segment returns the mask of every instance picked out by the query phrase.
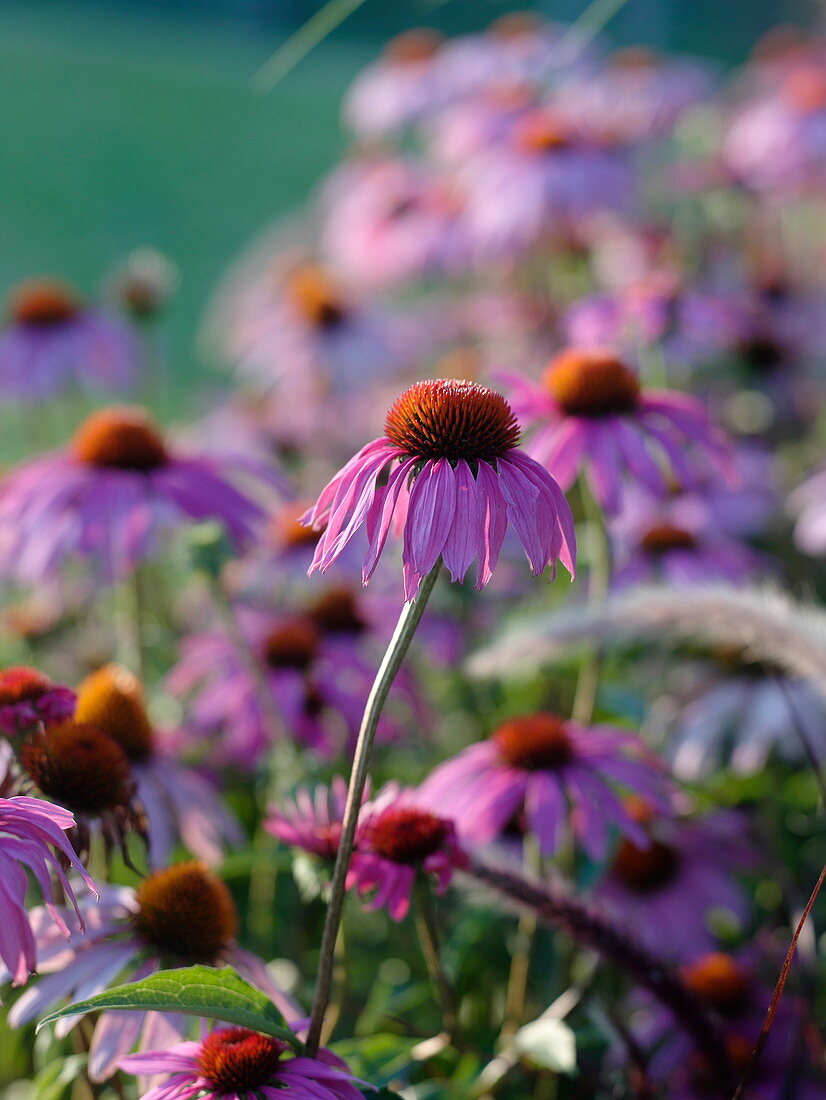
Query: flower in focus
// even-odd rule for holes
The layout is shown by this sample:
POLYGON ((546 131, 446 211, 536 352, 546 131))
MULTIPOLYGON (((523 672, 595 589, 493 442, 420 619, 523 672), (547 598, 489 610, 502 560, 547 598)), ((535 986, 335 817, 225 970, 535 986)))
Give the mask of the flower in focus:
POLYGON ((749 910, 746 895, 733 876, 754 864, 754 851, 747 838, 744 822, 737 814, 721 811, 697 819, 675 818, 657 813, 649 801, 633 799, 627 810, 646 831, 646 843, 642 846, 629 837, 621 841, 612 862, 597 889, 597 898, 606 904, 624 926, 635 933, 650 950, 678 960, 694 957, 713 948, 715 940, 706 922, 710 910, 725 910, 743 923, 749 910))
POLYGON ((81 424, 68 448, 33 459, 11 470, 0 484, 0 570, 6 576, 33 583, 49 579, 62 565, 79 559, 89 562, 98 581, 109 582, 126 577, 139 563, 154 552, 161 532, 179 529, 183 523, 213 519, 223 524, 236 547, 250 542, 263 514, 262 509, 229 481, 233 475, 247 475, 272 484, 274 476, 261 465, 227 457, 185 456, 174 454, 145 411, 137 407, 113 407, 93 413, 81 424))
POLYGON ((562 843, 569 828, 591 858, 603 858, 611 831, 615 828, 644 847, 647 843, 646 836, 617 793, 617 788, 644 796, 666 811, 668 804, 668 785, 662 768, 634 733, 606 726, 584 726, 548 713, 519 715, 501 724, 489 739, 471 746, 437 767, 419 789, 424 804, 444 810, 455 820, 461 837, 467 843, 484 844, 504 837, 514 821, 535 836, 542 854, 553 854, 562 843))
POLYGON ((42 724, 46 726, 59 722, 73 714, 75 702, 75 693, 67 687, 55 684, 47 677, 36 669, 25 666, 13 666, 0 671, 0 730, 10 737, 26 732, 42 724))
MULTIPOLYGON (((39 1016, 65 999, 76 1000, 98 994, 111 985, 142 978, 159 969, 200 964, 211 966, 233 965, 240 974, 270 997, 288 1021, 299 1017, 297 1007, 272 983, 262 959, 238 947, 235 941, 238 923, 234 902, 225 884, 198 861, 178 864, 148 876, 137 889, 108 886, 102 889, 99 905, 81 904, 86 931, 67 913, 66 922, 73 929, 68 943, 53 926, 44 910, 34 910, 31 918, 37 941, 37 980, 27 988, 9 1012, 9 1022, 16 1028, 39 1016)), ((165 1013, 105 1011, 97 1019, 89 1053, 90 1079, 101 1082, 113 1074, 121 1058, 135 1047, 153 1049, 182 1039, 188 1022, 185 1017, 165 1013)), ((67 1035, 77 1023, 77 1016, 57 1022, 56 1035, 67 1035)))
POLYGON ((149 1050, 122 1058, 119 1064, 127 1072, 162 1081, 142 1095, 142 1100, 181 1100, 198 1097, 202 1100, 254 1100, 261 1097, 276 1100, 286 1097, 298 1100, 362 1100, 363 1096, 343 1061, 322 1047, 312 1058, 295 1054, 284 1041, 240 1027, 227 1027, 214 1030, 197 1042, 178 1043, 164 1050, 149 1050))
POLYGON ((25 786, 33 786, 45 797, 68 809, 77 820, 70 835, 82 858, 88 854, 93 832, 99 832, 105 840, 107 856, 113 845, 118 845, 127 864, 126 835, 132 831, 145 838, 145 818, 135 800, 136 791, 129 760, 120 745, 105 732, 93 726, 68 719, 30 733, 19 749, 18 763, 22 772, 21 783, 25 786))
POLYGON ((507 402, 498 393, 473 383, 453 380, 432 380, 417 383, 401 395, 386 417, 385 436, 368 444, 332 479, 305 517, 307 524, 324 529, 310 570, 325 572, 363 524, 370 544, 363 562, 363 581, 367 583, 376 567, 391 527, 404 538, 405 599, 414 598, 423 579, 442 558, 454 581, 462 581, 473 559, 477 560, 477 588, 485 586, 493 574, 509 521, 519 537, 535 576, 558 559, 574 574, 576 546, 571 511, 555 479, 518 448, 519 426, 507 402))
POLYGON ((532 455, 552 471, 564 490, 573 485, 579 468, 583 466, 597 501, 607 513, 616 514, 620 509, 624 472, 654 495, 664 496, 671 482, 688 489, 700 486, 699 470, 731 468, 726 439, 714 428, 698 398, 673 391, 643 391, 637 376, 610 348, 569 348, 550 363, 539 385, 517 376, 509 376, 514 408, 527 427, 537 428, 528 448, 532 455))
POLYGON ((176 839, 180 837, 188 850, 211 865, 220 863, 227 845, 240 843, 242 837, 239 825, 228 811, 211 783, 194 771, 179 764, 160 749, 156 733, 149 720, 141 684, 127 669, 110 664, 91 675, 78 687, 75 719, 105 732, 121 747, 129 761, 136 788, 136 797, 146 813, 146 835, 149 863, 152 868, 165 865, 170 859, 176 839))
POLYGON ((51 874, 57 877, 64 896, 80 915, 74 892, 65 875, 64 867, 73 866, 88 888, 95 893, 95 887, 66 835, 75 825, 73 815, 61 807, 30 797, 0 798, 0 920, 3 930, 0 940, 0 958, 14 985, 22 984, 36 966, 36 946, 26 906, 29 870, 47 902, 46 914, 62 935, 69 936, 69 930, 56 906, 51 874))
POLYGON ((28 403, 44 401, 73 386, 117 392, 128 390, 133 383, 139 354, 134 335, 122 320, 82 303, 72 288, 55 279, 42 278, 23 282, 13 290, 8 308, 9 322, 0 335, 0 379, 6 397, 28 403))
POLYGON ((359 895, 372 894, 368 907, 372 909, 386 908, 392 920, 401 921, 410 909, 412 886, 420 873, 435 878, 437 893, 444 893, 449 886, 454 870, 465 865, 465 856, 458 842, 453 821, 437 815, 422 802, 418 792, 390 784, 361 810, 356 836, 356 844, 347 880, 347 887, 356 890, 359 895))

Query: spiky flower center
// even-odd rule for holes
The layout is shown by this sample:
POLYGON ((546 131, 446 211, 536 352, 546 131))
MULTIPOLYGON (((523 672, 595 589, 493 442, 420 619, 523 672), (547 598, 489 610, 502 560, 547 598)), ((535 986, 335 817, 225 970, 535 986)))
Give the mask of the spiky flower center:
POLYGON ((591 418, 600 418, 631 413, 637 406, 641 385, 634 372, 609 349, 588 349, 570 348, 553 359, 544 376, 544 384, 567 415, 591 418))
POLYGON ((66 721, 51 726, 30 736, 21 748, 20 763, 42 793, 73 812, 96 816, 130 803, 134 790, 128 761, 121 747, 101 729, 72 721, 66 721))
POLYGON ((86 678, 78 689, 75 716, 78 721, 91 724, 103 730, 119 744, 131 762, 140 762, 151 756, 153 749, 153 730, 147 713, 142 686, 135 676, 125 668, 115 665, 108 665, 86 678))
POLYGON ((721 1012, 730 1012, 742 1006, 748 997, 749 982, 747 972, 731 955, 720 952, 712 952, 683 967, 680 974, 687 986, 705 1002, 721 1012))
POLYGON ((242 1094, 249 1090, 254 1090, 269 1083, 287 1046, 283 1041, 240 1027, 231 1027, 214 1031, 203 1040, 197 1058, 198 1068, 215 1092, 221 1096, 242 1094))
POLYGON ((347 309, 340 292, 327 271, 319 265, 309 263, 299 265, 290 274, 287 281, 287 295, 294 308, 310 325, 323 329, 332 329, 337 327, 346 319, 347 309))
POLYGON ((28 280, 18 285, 12 292, 9 303, 9 315, 14 322, 34 328, 53 328, 66 323, 75 318, 80 311, 80 302, 72 289, 59 280, 43 278, 28 280))
POLYGON ((413 65, 429 61, 436 55, 444 40, 442 35, 437 31, 430 28, 422 27, 409 30, 394 37, 386 45, 383 52, 386 59, 394 64, 407 65, 413 65))
POLYGON ((95 467, 148 472, 162 467, 168 463, 169 456, 161 434, 145 410, 138 407, 114 407, 92 413, 81 425, 74 437, 72 445, 75 456, 80 462, 95 467))
POLYGON ((307 671, 317 656, 321 640, 319 629, 312 619, 306 616, 297 616, 282 623, 269 634, 264 644, 265 661, 271 669, 293 669, 301 671, 307 671))
POLYGON ((664 523, 650 528, 642 537, 640 541, 641 548, 648 554, 654 557, 658 557, 672 550, 690 550, 696 547, 696 540, 691 533, 675 525, 664 523))
POLYGON ((417 865, 438 851, 444 843, 448 834, 448 823, 433 813, 411 807, 387 808, 369 827, 370 843, 378 855, 392 862, 407 865, 417 865))
POLYGON ((652 840, 648 848, 643 848, 626 838, 619 844, 613 866, 613 874, 630 890, 642 893, 653 892, 666 886, 672 882, 679 871, 680 859, 678 852, 671 846, 659 840, 652 840))
POLYGON ((657 53, 648 47, 640 46, 623 48, 615 52, 610 59, 610 63, 613 68, 628 71, 646 72, 657 68, 660 63, 657 53))
POLYGON ((788 102, 801 113, 814 113, 826 109, 826 76, 819 66, 813 66, 801 67, 791 72, 784 82, 782 90, 788 102))
POLYGON ((364 633, 367 625, 360 611, 356 597, 349 588, 332 588, 319 598, 309 611, 310 618, 323 633, 352 635, 364 633))
POLYGON ((0 671, 0 706, 11 705, 26 702, 35 702, 53 689, 54 685, 50 679, 37 670, 28 666, 12 666, 0 671))
POLYGON ((179 864, 154 873, 143 882, 136 892, 137 910, 132 919, 136 931, 164 956, 171 956, 180 964, 215 964, 221 961, 235 937, 237 930, 237 915, 234 903, 226 885, 198 860, 179 864))
POLYGON ((552 152, 570 147, 572 143, 572 135, 569 127, 560 120, 545 112, 536 111, 529 114, 520 119, 514 128, 514 139, 517 147, 524 152, 540 154, 552 152))
POLYGON ((495 391, 468 381, 437 379, 416 383, 401 395, 386 415, 385 436, 407 455, 425 460, 445 458, 452 461, 490 461, 504 456, 517 445, 520 432, 518 423, 507 401, 495 391))
POLYGON ((542 770, 558 768, 570 761, 573 755, 573 748, 564 721, 555 715, 542 713, 514 717, 499 726, 492 736, 501 759, 512 767, 529 770, 542 770))
POLYGON ((739 346, 739 353, 746 366, 759 374, 770 374, 774 371, 783 363, 786 353, 780 342, 768 333, 757 333, 749 339, 742 341, 739 346))
POLYGON ((538 33, 543 25, 543 21, 537 13, 529 10, 511 12, 502 16, 491 22, 488 32, 495 37, 503 40, 520 38, 538 33))

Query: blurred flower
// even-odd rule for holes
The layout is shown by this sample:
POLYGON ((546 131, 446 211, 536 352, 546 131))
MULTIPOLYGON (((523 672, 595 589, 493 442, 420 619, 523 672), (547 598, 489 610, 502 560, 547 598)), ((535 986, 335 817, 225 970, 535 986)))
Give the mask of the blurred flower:
POLYGON ((507 402, 496 392, 466 381, 434 380, 418 383, 401 395, 386 417, 385 436, 366 445, 329 483, 304 519, 323 531, 310 572, 325 572, 364 523, 370 546, 363 562, 363 580, 367 583, 379 560, 391 526, 404 537, 405 599, 414 599, 422 580, 442 557, 454 581, 462 581, 472 561, 477 558, 477 588, 488 584, 496 564, 509 520, 516 530, 535 576, 559 558, 573 576, 576 550, 572 516, 564 496, 551 476, 518 449, 519 427, 507 402))
POLYGON ((797 516, 794 532, 794 540, 799 549, 807 554, 820 557, 826 553, 826 467, 811 475, 791 493, 789 500, 790 506, 797 516))
POLYGON ((110 293, 122 308, 137 321, 151 319, 167 306, 179 283, 180 274, 174 263, 160 252, 150 247, 143 247, 132 252, 109 280, 110 293))
POLYGON ((121 666, 109 665, 92 674, 78 688, 75 720, 102 730, 120 745, 129 760, 136 788, 136 796, 146 814, 146 837, 150 867, 164 866, 169 860, 176 840, 179 836, 189 851, 209 864, 220 864, 227 846, 242 843, 242 833, 238 823, 225 806, 213 785, 195 771, 180 764, 162 751, 146 710, 143 690, 137 678, 121 666))
POLYGON ((347 887, 361 895, 372 894, 368 907, 372 909, 386 908, 392 920, 401 921, 410 909, 412 886, 420 873, 435 878, 437 891, 442 894, 448 889, 454 870, 465 866, 465 858, 457 839, 453 821, 435 814, 423 800, 419 792, 390 784, 361 809, 356 837, 356 845, 347 878, 347 887))
POLYGON ((99 833, 104 840, 107 858, 115 844, 119 846, 126 864, 131 866, 126 848, 126 835, 133 831, 145 839, 145 819, 136 800, 136 788, 128 759, 120 745, 106 733, 93 726, 67 719, 31 732, 21 746, 17 758, 22 774, 20 781, 24 788, 32 785, 47 798, 67 808, 77 819, 70 835, 82 858, 89 854, 92 834, 99 833))
MULTIPOLYGON (((128 887, 103 887, 99 904, 80 906, 87 931, 66 915, 73 932, 67 943, 40 908, 31 912, 37 943, 37 968, 39 976, 15 1003, 9 1014, 9 1023, 16 1028, 37 1017, 66 998, 74 1001, 98 994, 112 984, 139 979, 162 968, 200 964, 212 966, 231 965, 245 978, 268 995, 289 1021, 298 1018, 297 1008, 270 980, 263 960, 239 948, 235 942, 238 920, 232 897, 224 883, 199 862, 187 862, 153 873, 135 890, 128 887)), ((180 1040, 189 1024, 185 1016, 154 1012, 105 1011, 97 1017, 89 1053, 88 1072, 93 1081, 105 1080, 114 1073, 121 1058, 135 1047, 151 1049, 180 1040)), ((79 1020, 76 1016, 58 1021, 54 1031, 61 1037, 69 1033, 79 1020)))
POLYGON ((162 1050, 148 1051, 122 1058, 119 1064, 126 1071, 156 1081, 160 1075, 165 1079, 146 1092, 141 1092, 142 1100, 180 1100, 197 1097, 207 1100, 251 1100, 262 1097, 272 1100, 288 1097, 297 1100, 362 1100, 363 1095, 343 1061, 322 1047, 314 1056, 296 1055, 284 1041, 239 1027, 227 1027, 212 1031, 197 1042, 179 1043, 162 1050))
POLYGON ((0 568, 5 576, 32 583, 51 578, 64 563, 88 560, 98 584, 120 580, 157 549, 158 536, 189 521, 219 520, 236 546, 248 544, 264 515, 260 506, 231 484, 230 478, 242 476, 272 487, 277 476, 262 464, 225 455, 189 457, 175 454, 145 411, 137 407, 117 407, 94 412, 81 425, 68 448, 43 455, 10 470, 0 485, 0 568))
POLYGON ((134 383, 139 353, 133 334, 123 321, 96 308, 84 305, 72 288, 57 280, 46 278, 27 281, 13 289, 8 308, 9 322, 0 334, 0 382, 7 399, 30 403, 45 401, 73 386, 115 392, 127 391, 134 383))
POLYGON ((65 834, 74 828, 75 822, 71 812, 33 797, 0 798, 0 946, 0 958, 6 969, 7 977, 16 985, 22 984, 37 965, 35 940, 26 907, 29 870, 47 901, 46 914, 62 935, 69 936, 68 927, 55 905, 55 895, 50 874, 57 876, 63 897, 68 900, 79 917, 80 913, 74 892, 65 875, 64 867, 73 866, 87 887, 95 893, 95 887, 65 834))
POLYGON ((569 829, 593 860, 604 856, 611 829, 616 828, 643 846, 648 842, 645 833, 621 802, 617 789, 644 795, 665 811, 668 807, 668 781, 658 761, 633 733, 604 725, 584 726, 548 713, 518 715, 501 724, 489 739, 471 746, 437 767, 419 789, 423 804, 441 809, 453 818, 463 841, 481 845, 504 837, 513 825, 535 837, 542 853, 550 856, 561 846, 569 829))
POLYGON ((649 801, 633 799, 627 809, 647 833, 647 843, 640 845, 630 838, 622 840, 596 892, 598 899, 651 950, 672 958, 687 959, 713 948, 715 941, 706 921, 711 910, 724 910, 743 922, 749 913, 748 899, 734 876, 753 865, 755 853, 748 840, 745 821, 733 812, 718 812, 694 819, 666 816, 656 812, 649 801))
MULTIPOLYGON (((239 627, 249 648, 249 654, 240 653, 233 639, 220 629, 184 638, 180 657, 167 682, 174 694, 191 696, 186 732, 194 731, 199 744, 207 737, 218 762, 251 769, 272 743, 273 737, 284 735, 324 755, 343 753, 355 739, 376 667, 365 649, 364 623, 323 622, 308 608, 302 613, 273 615, 241 608, 237 614, 239 627), (263 679, 261 683, 251 669, 250 660, 259 662, 263 679)), ((403 676, 391 695, 391 709, 381 717, 379 739, 393 739, 399 732, 393 713, 394 704, 417 705, 410 679, 403 676)), ((348 596, 350 614, 357 615, 357 607, 348 596)), ((339 613, 348 614, 348 608, 340 604, 339 613)))
POLYGON ((462 220, 462 200, 451 181, 409 160, 384 158, 344 164, 328 182, 324 205, 326 213, 322 234, 323 249, 333 263, 355 283, 374 290, 382 290, 405 282, 462 271, 467 265, 467 243, 462 220))
POLYGON ((36 669, 25 666, 13 666, 0 670, 0 730, 11 738, 41 725, 47 726, 59 722, 73 714, 75 702, 75 694, 70 688, 55 684, 47 677, 36 669))
POLYGON ((620 148, 604 142, 597 144, 571 126, 564 118, 545 109, 517 116, 507 142, 498 143, 466 161, 458 175, 466 194, 466 224, 470 245, 476 259, 517 258, 546 239, 569 235, 585 217, 603 210, 629 211, 634 206, 636 185, 633 174, 620 148))
POLYGON ((555 97, 557 108, 591 133, 604 133, 624 142, 641 143, 669 133, 686 111, 697 104, 708 92, 710 83, 707 71, 696 62, 660 57, 646 47, 632 47, 616 52, 595 71, 573 74, 563 81, 555 97))
POLYGON ((582 465, 599 505, 610 515, 620 510, 624 473, 628 475, 654 495, 664 495, 671 480, 690 490, 698 485, 699 470, 716 469, 723 480, 730 471, 730 455, 725 437, 713 426, 697 397, 669 390, 642 390, 637 375, 610 348, 570 348, 553 359, 539 385, 516 375, 508 375, 515 410, 527 427, 537 428, 528 448, 532 455, 551 471, 564 489, 571 487, 582 465))
POLYGON ((265 824, 266 830, 286 844, 298 848, 332 865, 337 854, 347 796, 347 782, 340 776, 335 776, 329 787, 319 785, 312 791, 306 788, 297 790, 292 800, 285 800, 280 806, 271 806, 265 824))

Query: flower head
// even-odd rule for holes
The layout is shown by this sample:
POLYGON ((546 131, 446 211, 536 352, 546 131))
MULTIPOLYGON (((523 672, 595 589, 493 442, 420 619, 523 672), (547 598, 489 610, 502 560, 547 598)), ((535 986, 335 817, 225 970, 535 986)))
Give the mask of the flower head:
POLYGON ((313 1058, 294 1053, 284 1041, 240 1027, 223 1027, 209 1033, 199 1042, 180 1043, 164 1050, 148 1051, 122 1058, 119 1065, 128 1072, 153 1077, 161 1075, 166 1079, 144 1095, 144 1100, 179 1100, 186 1097, 199 1097, 203 1100, 252 1100, 259 1097, 275 1100, 291 1096, 298 1100, 361 1100, 362 1095, 343 1062, 326 1049, 319 1050, 313 1058))
POLYGON ((617 828, 644 846, 648 842, 617 794, 617 788, 644 794, 661 806, 667 805, 665 775, 638 738, 630 732, 605 726, 584 726, 549 713, 519 715, 502 723, 488 740, 474 745, 437 767, 419 791, 425 804, 441 808, 455 820, 461 837, 468 843, 484 844, 503 837, 514 822, 530 831, 537 839, 542 853, 551 854, 559 847, 567 828, 575 835, 592 859, 604 855, 611 828, 617 828))
POLYGON ((75 894, 65 875, 64 866, 73 866, 90 890, 94 891, 94 886, 66 835, 75 825, 73 815, 61 807, 30 797, 15 797, 10 799, 0 798, 0 915, 5 932, 0 938, 0 958, 13 982, 20 985, 36 967, 36 946, 26 907, 28 884, 27 870, 32 873, 47 901, 48 914, 61 933, 68 936, 68 927, 55 906, 51 874, 55 875, 60 882, 64 895, 79 915, 75 894))
POLYGON ((655 495, 663 496, 675 481, 685 489, 700 487, 702 476, 710 467, 730 471, 730 455, 724 437, 714 428, 700 402, 690 395, 669 391, 645 391, 635 371, 610 348, 570 348, 553 359, 539 385, 512 376, 515 409, 528 425, 537 428, 528 448, 534 457, 554 473, 563 489, 571 486, 582 466, 602 509, 614 515, 620 510, 624 473, 655 495))
MULTIPOLYGON (((261 959, 239 948, 235 941, 238 922, 232 896, 224 883, 201 862, 191 861, 165 868, 147 877, 137 890, 125 887, 105 887, 98 905, 80 905, 86 928, 85 933, 69 913, 65 917, 73 932, 67 944, 40 910, 33 911, 32 919, 37 941, 37 968, 40 978, 27 989, 12 1008, 9 1019, 12 1026, 21 1026, 66 998, 95 995, 118 981, 136 980, 159 969, 181 967, 196 963, 215 966, 232 965, 249 981, 267 994, 289 1021, 300 1016, 297 1007, 272 982, 261 959)), ((153 1012, 118 1013, 105 1011, 97 1018, 88 1059, 91 1078, 99 1082, 112 1075, 120 1059, 137 1044, 150 1048, 182 1038, 186 1024, 184 1018, 153 1012)), ((57 1035, 66 1035, 77 1022, 77 1017, 57 1023, 57 1035)))
POLYGON ((292 801, 277 807, 271 807, 265 826, 269 832, 283 842, 313 855, 332 866, 337 855, 347 797, 347 783, 341 776, 335 776, 330 787, 318 786, 313 792, 303 787, 297 791, 292 801))
POLYGON ((66 561, 87 560, 98 579, 107 583, 124 577, 155 550, 160 535, 187 522, 213 519, 222 523, 235 546, 249 543, 264 513, 256 503, 232 484, 229 478, 238 473, 272 485, 274 475, 261 464, 219 457, 186 457, 175 453, 145 411, 134 406, 98 410, 82 423, 67 449, 47 454, 17 467, 5 477, 0 493, 0 572, 32 583, 50 579, 66 561))
POLYGON ((369 907, 375 909, 385 907, 393 920, 402 920, 409 910, 411 890, 418 875, 425 874, 435 877, 438 893, 447 891, 454 869, 465 866, 465 857, 457 838, 453 821, 435 813, 423 803, 416 792, 391 784, 362 808, 356 836, 356 845, 347 880, 348 888, 355 888, 360 895, 373 894, 369 907))
POLYGON ((0 334, 0 379, 6 394, 25 402, 44 401, 75 384, 112 391, 124 391, 132 385, 139 357, 139 350, 132 332, 122 320, 83 303, 73 288, 56 279, 40 278, 25 281, 13 289, 8 302, 8 324, 0 334))
POLYGON ((41 724, 45 726, 70 717, 74 711, 75 695, 68 687, 54 684, 50 679, 36 669, 25 666, 12 666, 0 671, 0 730, 10 736, 25 732, 41 724))
POLYGON ((369 545, 363 564, 363 579, 366 584, 374 571, 392 525, 404 535, 405 599, 414 598, 423 579, 442 557, 454 581, 462 581, 472 561, 477 558, 477 588, 487 584, 496 565, 508 522, 513 524, 536 576, 558 558, 574 574, 575 540, 571 512, 558 485, 548 473, 518 449, 519 428, 510 406, 500 394, 473 383, 449 379, 419 382, 403 393, 388 413, 384 436, 367 445, 336 475, 304 518, 315 527, 324 527, 310 571, 326 571, 363 523, 366 527, 369 545))

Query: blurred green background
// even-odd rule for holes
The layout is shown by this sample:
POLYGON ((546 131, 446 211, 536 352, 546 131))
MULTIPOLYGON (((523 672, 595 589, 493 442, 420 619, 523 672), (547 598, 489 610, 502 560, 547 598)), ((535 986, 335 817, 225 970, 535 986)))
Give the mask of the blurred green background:
MULTIPOLYGON (((506 10, 529 5, 493 0, 370 0, 266 96, 253 91, 252 76, 275 47, 320 6, 301 0, 124 0, 113 3, 0 0, 0 291, 28 274, 61 273, 91 292, 111 265, 137 246, 152 245, 169 254, 181 268, 182 284, 168 327, 179 396, 200 373, 192 338, 205 303, 225 268, 259 230, 301 203, 346 144, 338 122, 339 101, 350 79, 392 33, 424 22, 451 31, 477 29, 506 10)), ((740 61, 763 29, 781 20, 812 21, 817 13, 812 0, 727 0, 630 0, 609 26, 608 37, 619 44, 635 41, 706 54, 728 64, 740 61)), ((572 19, 582 12, 586 0, 559 0, 538 6, 553 18, 572 19)))

